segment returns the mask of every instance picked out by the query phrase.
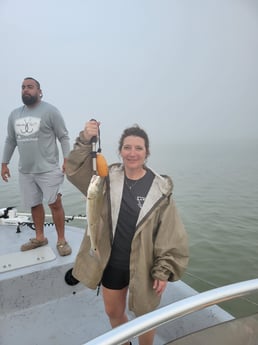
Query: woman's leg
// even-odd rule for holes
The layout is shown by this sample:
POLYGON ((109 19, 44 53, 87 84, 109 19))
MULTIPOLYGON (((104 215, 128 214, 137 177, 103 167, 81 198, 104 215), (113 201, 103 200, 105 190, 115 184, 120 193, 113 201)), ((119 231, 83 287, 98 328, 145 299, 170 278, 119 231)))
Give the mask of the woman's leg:
POLYGON ((108 289, 109 288, 102 287, 102 292, 104 301, 106 314, 108 315, 112 328, 113 328, 127 322, 129 320, 128 319, 125 313, 126 305, 126 299, 128 288, 126 287, 122 289, 118 290, 108 289))
MULTIPOLYGON (((109 289, 103 286, 102 287, 102 292, 105 308, 106 314, 108 315, 111 326, 114 328, 127 322, 128 320, 127 316, 125 312, 126 306, 126 299, 128 288, 128 287, 118 290, 109 289)), ((123 345, 131 344, 128 342, 123 345)))
POLYGON ((139 336, 139 345, 153 345, 154 338, 155 334, 155 330, 151 330, 139 336))

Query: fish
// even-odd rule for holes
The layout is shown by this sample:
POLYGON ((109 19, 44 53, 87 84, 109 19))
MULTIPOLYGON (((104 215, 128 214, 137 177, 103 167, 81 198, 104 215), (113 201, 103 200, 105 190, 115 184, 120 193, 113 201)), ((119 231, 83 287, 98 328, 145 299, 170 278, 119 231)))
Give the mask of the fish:
POLYGON ((97 175, 93 175, 89 184, 87 192, 86 203, 87 228, 87 233, 89 236, 91 245, 89 254, 99 259, 100 255, 98 248, 99 230, 100 217, 102 208, 104 193, 104 177, 97 175))

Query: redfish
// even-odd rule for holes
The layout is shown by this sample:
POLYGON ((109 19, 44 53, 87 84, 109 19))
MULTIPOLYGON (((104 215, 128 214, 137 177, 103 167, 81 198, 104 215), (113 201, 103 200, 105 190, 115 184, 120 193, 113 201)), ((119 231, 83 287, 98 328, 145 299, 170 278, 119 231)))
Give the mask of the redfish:
POLYGON ((86 204, 87 226, 87 233, 90 237, 91 246, 90 251, 90 255, 95 256, 99 259, 100 255, 98 248, 98 241, 100 234, 99 226, 102 207, 104 194, 104 178, 97 175, 93 175, 90 182, 87 193, 86 204))

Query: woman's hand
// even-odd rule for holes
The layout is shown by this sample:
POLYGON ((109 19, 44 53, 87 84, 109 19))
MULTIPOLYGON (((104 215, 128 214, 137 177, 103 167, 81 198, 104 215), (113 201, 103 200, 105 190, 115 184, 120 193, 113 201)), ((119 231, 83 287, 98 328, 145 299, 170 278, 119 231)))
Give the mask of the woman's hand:
POLYGON ((167 281, 164 281, 156 279, 154 281, 153 288, 159 296, 160 295, 164 292, 164 289, 165 291, 167 285, 167 281))
POLYGON ((90 141, 92 138, 92 137, 96 136, 97 138, 99 130, 100 122, 99 122, 95 120, 91 120, 91 121, 86 122, 83 133, 84 136, 86 141, 90 141))

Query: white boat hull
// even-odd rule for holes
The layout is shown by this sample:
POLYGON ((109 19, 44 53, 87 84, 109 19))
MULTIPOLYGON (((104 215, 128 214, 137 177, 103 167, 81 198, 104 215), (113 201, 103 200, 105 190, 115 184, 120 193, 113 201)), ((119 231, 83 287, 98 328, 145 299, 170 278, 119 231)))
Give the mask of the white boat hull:
MULTIPOLYGON (((73 267, 74 260, 79 248, 84 233, 84 229, 66 226, 66 236, 73 250, 72 255, 65 257, 59 257, 56 247, 56 232, 54 226, 45 226, 45 233, 49 241, 48 245, 55 254, 55 259, 50 261, 18 268, 0 273, 0 288, 1 304, 0 327, 0 344, 9 345, 23 344, 30 345, 43 345, 47 344, 56 345, 80 345, 110 330, 110 326, 104 311, 102 297, 96 295, 96 291, 85 288, 81 283, 71 286, 66 283, 64 278, 67 271, 73 267)), ((184 335, 203 328, 208 327, 222 321, 232 319, 232 316, 216 306, 214 306, 174 321, 157 329, 157 335, 155 339, 155 345, 160 345, 184 335)), ((0 228, 0 258, 9 254, 17 253, 22 243, 26 242, 29 238, 34 237, 34 231, 26 226, 21 227, 21 232, 17 233, 15 228, 11 228, 3 224, 0 228)), ((163 296, 161 307, 197 293, 187 285, 180 281, 173 283, 169 283, 166 291, 163 296)), ((130 312, 129 314, 130 319, 134 317, 130 312)))

